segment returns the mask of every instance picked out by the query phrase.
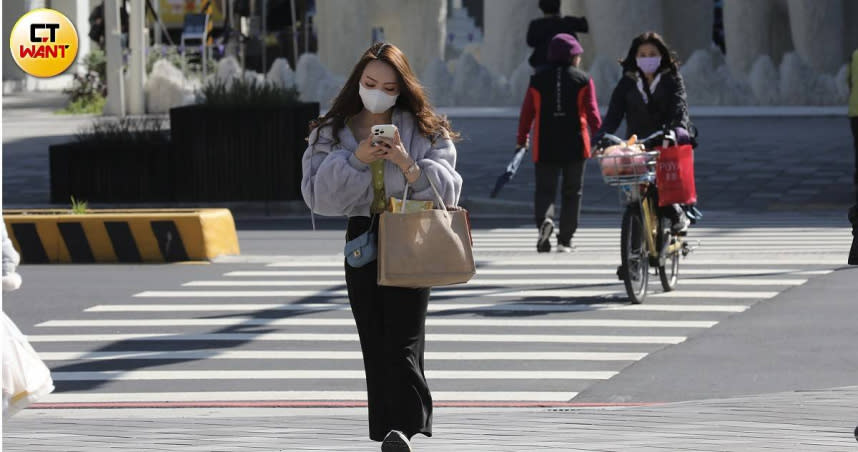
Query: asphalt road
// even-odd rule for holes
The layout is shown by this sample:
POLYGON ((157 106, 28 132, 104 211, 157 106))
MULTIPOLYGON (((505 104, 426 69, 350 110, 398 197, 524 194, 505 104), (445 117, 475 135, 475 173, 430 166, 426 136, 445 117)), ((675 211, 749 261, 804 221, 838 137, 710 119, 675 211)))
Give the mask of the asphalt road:
MULTIPOLYGON (((855 355, 848 352, 858 337, 852 327, 856 269, 842 269, 850 232, 831 217, 780 215, 715 219, 692 233, 702 246, 683 263, 679 290, 665 295, 655 284, 647 303, 639 307, 628 305, 612 272, 618 261, 618 218, 608 215, 587 217, 576 241, 578 252, 571 255, 537 255, 533 250, 534 232, 525 220, 484 220, 475 233, 479 265, 478 278, 466 286, 433 291, 427 358, 430 382, 439 402, 461 400, 504 402, 516 398, 534 403, 660 401, 684 400, 854 384, 855 355)), ((57 391, 47 402, 141 400, 219 400, 228 396, 257 402, 261 396, 283 400, 359 400, 363 391, 362 370, 349 312, 344 303, 341 260, 342 232, 334 221, 321 231, 278 230, 267 224, 248 225, 240 232, 244 257, 211 264, 21 266, 25 287, 4 297, 4 309, 47 358, 57 380, 57 391), (328 377, 315 378, 301 371, 321 372, 328 377)))

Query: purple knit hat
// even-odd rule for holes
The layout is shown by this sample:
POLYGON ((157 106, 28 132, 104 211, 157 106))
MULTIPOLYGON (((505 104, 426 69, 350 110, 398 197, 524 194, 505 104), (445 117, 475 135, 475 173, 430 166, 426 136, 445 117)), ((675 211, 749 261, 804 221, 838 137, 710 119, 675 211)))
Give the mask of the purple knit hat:
POLYGON ((574 56, 579 55, 583 53, 583 48, 575 37, 569 34, 561 33, 553 37, 549 44, 547 55, 547 61, 555 63, 566 63, 574 56))

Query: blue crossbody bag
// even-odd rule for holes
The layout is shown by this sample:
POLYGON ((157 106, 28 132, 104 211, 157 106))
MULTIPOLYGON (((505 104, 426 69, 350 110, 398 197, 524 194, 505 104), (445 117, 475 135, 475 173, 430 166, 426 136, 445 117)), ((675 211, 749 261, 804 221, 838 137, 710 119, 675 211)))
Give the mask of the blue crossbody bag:
POLYGON ((373 231, 375 217, 373 215, 369 228, 366 232, 347 242, 344 247, 344 253, 348 265, 354 268, 360 268, 377 259, 378 254, 377 241, 377 233, 373 231))

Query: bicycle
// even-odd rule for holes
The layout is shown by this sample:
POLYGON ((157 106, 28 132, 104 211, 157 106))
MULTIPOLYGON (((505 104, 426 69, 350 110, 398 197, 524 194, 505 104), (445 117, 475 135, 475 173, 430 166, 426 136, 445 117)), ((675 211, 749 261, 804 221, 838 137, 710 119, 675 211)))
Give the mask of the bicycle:
MULTIPOLYGON (((675 141, 674 133, 659 131, 641 141, 644 151, 636 154, 604 155, 605 148, 596 149, 595 156, 599 162, 604 182, 619 189, 624 207, 621 231, 621 264, 617 271, 617 277, 623 281, 629 300, 636 305, 645 300, 649 283, 650 268, 654 267, 665 293, 674 290, 678 283, 680 258, 688 255, 691 250, 683 233, 674 233, 671 228, 671 220, 659 214, 656 187, 656 165, 661 151, 650 150, 656 140, 662 139, 662 145, 666 146, 675 141)), ((607 133, 604 138, 616 144, 624 144, 623 140, 607 133)))

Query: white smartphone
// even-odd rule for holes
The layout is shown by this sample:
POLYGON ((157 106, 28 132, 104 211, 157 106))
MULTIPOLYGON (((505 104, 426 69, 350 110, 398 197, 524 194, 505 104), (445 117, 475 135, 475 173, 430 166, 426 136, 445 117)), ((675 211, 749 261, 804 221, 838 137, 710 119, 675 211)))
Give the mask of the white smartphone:
POLYGON ((396 132, 398 128, 393 124, 384 124, 380 125, 376 125, 371 128, 371 132, 373 143, 378 142, 377 137, 385 137, 393 140, 396 132))

